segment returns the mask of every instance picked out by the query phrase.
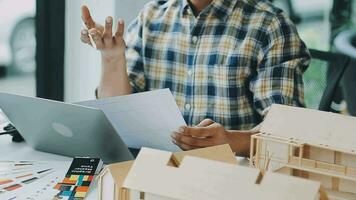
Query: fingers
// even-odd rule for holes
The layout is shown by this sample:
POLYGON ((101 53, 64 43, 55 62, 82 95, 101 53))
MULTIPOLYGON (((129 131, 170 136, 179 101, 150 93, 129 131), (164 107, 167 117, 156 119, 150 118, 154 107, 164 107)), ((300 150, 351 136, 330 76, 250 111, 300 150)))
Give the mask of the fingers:
POLYGON ((123 20, 119 20, 115 34, 115 37, 113 37, 113 29, 112 31, 113 23, 113 18, 109 16, 109 17, 106 18, 105 23, 105 27, 99 26, 95 24, 90 15, 89 9, 85 6, 82 6, 82 18, 85 24, 88 28, 89 29, 88 34, 84 28, 81 33, 81 41, 84 43, 90 44, 95 48, 99 50, 102 50, 108 48, 112 48, 115 42, 120 42, 122 43, 124 32, 125 27, 124 26, 124 22, 123 20))
POLYGON ((210 131, 206 129, 198 129, 200 128, 207 127, 215 123, 213 120, 209 119, 205 119, 202 121, 197 125, 196 124, 196 129, 191 129, 191 127, 179 127, 181 128, 177 131, 180 132, 182 134, 189 135, 187 136, 203 137, 207 137, 211 136, 210 131))
POLYGON ((211 128, 207 128, 210 126, 206 127, 181 127, 181 130, 183 130, 183 131, 179 131, 183 134, 188 135, 194 137, 202 138, 211 137, 215 134, 213 134, 214 129, 213 131, 211 128))
POLYGON ((173 141, 178 144, 180 145, 183 144, 192 147, 197 148, 201 148, 210 146, 214 146, 214 142, 212 138, 198 138, 185 135, 177 133, 173 133, 171 136, 173 141))
POLYGON ((174 140, 171 141, 184 151, 193 150, 194 149, 198 149, 196 147, 190 146, 186 144, 181 144, 174 140))
POLYGON ((109 17, 106 18, 104 32, 103 31, 103 36, 105 44, 106 45, 107 45, 111 46, 113 42, 112 30, 113 22, 113 18, 109 16, 109 17))
POLYGON ((184 150, 196 149, 197 148, 202 148, 216 145, 226 143, 226 138, 223 137, 226 131, 221 124, 217 123, 209 119, 204 120, 195 127, 188 127, 184 126, 180 127, 178 131, 172 133, 171 136, 173 143, 177 144, 181 148, 184 150))
POLYGON ((86 44, 91 45, 90 39, 89 37, 89 33, 87 29, 82 29, 80 38, 82 42, 86 44))
POLYGON ((95 45, 98 50, 99 50, 103 49, 104 45, 102 36, 100 32, 96 29, 91 29, 90 28, 89 33, 92 38, 95 45))
POLYGON ((124 36, 125 25, 123 20, 119 20, 117 25, 117 29, 115 34, 115 38, 120 39, 124 36))
POLYGON ((199 123, 196 127, 206 127, 211 125, 215 122, 213 120, 209 119, 205 119, 199 123))
POLYGON ((90 12, 87 6, 85 5, 84 4, 81 8, 82 14, 82 19, 88 29, 90 29, 95 28, 95 23, 90 14, 90 12))

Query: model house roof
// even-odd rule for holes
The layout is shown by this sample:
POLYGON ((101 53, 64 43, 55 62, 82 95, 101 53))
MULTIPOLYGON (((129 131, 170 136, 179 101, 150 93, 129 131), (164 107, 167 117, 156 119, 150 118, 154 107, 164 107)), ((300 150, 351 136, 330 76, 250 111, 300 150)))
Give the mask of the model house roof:
POLYGON ((356 118, 348 116, 326 112, 302 108, 293 107, 274 104, 271 108, 266 117, 259 132, 266 134, 268 136, 289 140, 299 143, 304 143, 309 145, 348 153, 352 154, 356 154, 356 118))
POLYGON ((141 150, 124 182, 124 187, 134 191, 144 192, 146 197, 150 197, 154 196, 160 199, 191 200, 201 199, 212 200, 218 199, 225 200, 238 198, 255 200, 264 199, 285 200, 290 199, 305 199, 314 200, 319 198, 320 183, 303 179, 288 176, 275 173, 267 173, 263 176, 259 170, 226 163, 209 160, 196 157, 185 156, 179 167, 174 167, 166 165, 172 157, 172 153, 153 149, 143 148, 141 150))
MULTIPOLYGON (((117 199, 127 199, 126 193, 122 188, 124 182, 134 162, 135 161, 127 161, 113 164, 106 166, 102 171, 99 177, 99 198, 104 200, 109 199, 113 199, 114 196, 116 200, 117 199)), ((176 167, 180 165, 184 157, 189 155, 190 156, 203 158, 217 161, 236 165, 238 164, 234 154, 228 144, 216 146, 188 151, 184 151, 173 153, 168 162, 165 164, 176 167)))

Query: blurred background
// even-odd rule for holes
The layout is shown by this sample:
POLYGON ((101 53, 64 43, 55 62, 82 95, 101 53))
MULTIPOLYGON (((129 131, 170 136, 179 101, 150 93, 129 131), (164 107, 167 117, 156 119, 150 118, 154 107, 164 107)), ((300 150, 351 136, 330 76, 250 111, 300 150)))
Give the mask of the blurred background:
MULTIPOLYGON (((127 23, 133 19, 148 0, 59 0, 55 1, 43 0, 0 0, 0 91, 67 101, 72 102, 85 100, 94 98, 94 89, 98 86, 100 70, 100 59, 99 54, 88 46, 81 44, 79 39, 80 31, 83 26, 80 15, 80 6, 85 3, 91 8, 93 16, 99 23, 103 23, 106 16, 111 15, 116 19, 123 18, 127 23)), ((356 68, 354 60, 356 56, 356 30, 354 26, 356 19, 356 7, 352 0, 271 0, 272 3, 286 12, 297 26, 300 35, 310 49, 321 51, 321 58, 318 53, 305 74, 306 89, 305 94, 307 107, 318 109, 325 98, 331 98, 330 111, 356 115, 356 68), (331 71, 331 66, 335 68, 344 67, 340 72, 331 71), (329 56, 328 52, 333 52, 336 57, 329 56), (340 79, 334 78, 339 73, 340 79), (324 57, 333 58, 328 60, 323 59, 324 57)))

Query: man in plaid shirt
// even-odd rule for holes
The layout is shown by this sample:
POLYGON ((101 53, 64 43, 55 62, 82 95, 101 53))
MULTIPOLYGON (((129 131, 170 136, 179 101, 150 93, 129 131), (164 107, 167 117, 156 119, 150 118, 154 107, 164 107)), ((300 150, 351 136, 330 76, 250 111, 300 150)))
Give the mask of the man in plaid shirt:
POLYGON ((102 54, 102 74, 98 92, 98 98, 122 95, 158 89, 167 88, 171 90, 182 113, 189 126, 181 128, 172 134, 172 141, 184 150, 187 150, 228 143, 238 155, 245 156, 249 153, 250 136, 255 133, 257 125, 261 122, 269 107, 274 103, 298 106, 303 106, 303 87, 302 74, 308 65, 310 60, 308 50, 299 37, 295 27, 283 12, 264 0, 171 0, 163 1, 157 0, 147 4, 136 19, 132 22, 124 39, 124 22, 119 19, 116 32, 112 32, 113 18, 108 16, 104 27, 94 22, 86 6, 82 6, 82 17, 88 29, 82 30, 81 41, 91 45, 89 34, 93 39, 96 47, 102 54))

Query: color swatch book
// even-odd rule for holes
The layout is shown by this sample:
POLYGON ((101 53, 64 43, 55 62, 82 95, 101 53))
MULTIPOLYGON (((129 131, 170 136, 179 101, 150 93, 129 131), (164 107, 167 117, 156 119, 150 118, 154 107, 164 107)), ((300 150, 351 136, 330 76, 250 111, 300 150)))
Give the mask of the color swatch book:
POLYGON ((52 199, 53 195, 55 195, 57 191, 53 189, 54 185, 64 177, 66 170, 69 166, 71 162, 43 161, 0 161, 0 200, 20 200, 24 199, 29 200, 34 199, 39 200, 52 199))
POLYGON ((72 163, 62 182, 59 182, 54 188, 60 191, 58 193, 53 199, 70 200, 79 200, 84 199, 89 191, 95 176, 99 173, 103 166, 101 159, 95 158, 74 158, 72 163))

